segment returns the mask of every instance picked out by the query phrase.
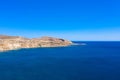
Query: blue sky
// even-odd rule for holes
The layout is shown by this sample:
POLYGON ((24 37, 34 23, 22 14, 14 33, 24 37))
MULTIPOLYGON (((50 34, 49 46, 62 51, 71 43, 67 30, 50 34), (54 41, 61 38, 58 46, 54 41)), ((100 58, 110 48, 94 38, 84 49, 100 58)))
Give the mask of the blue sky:
POLYGON ((31 37, 50 36, 63 38, 72 40, 99 41, 120 41, 120 1, 118 0, 1 0, 0 3, 0 34, 14 35, 18 35, 26 37, 31 37))

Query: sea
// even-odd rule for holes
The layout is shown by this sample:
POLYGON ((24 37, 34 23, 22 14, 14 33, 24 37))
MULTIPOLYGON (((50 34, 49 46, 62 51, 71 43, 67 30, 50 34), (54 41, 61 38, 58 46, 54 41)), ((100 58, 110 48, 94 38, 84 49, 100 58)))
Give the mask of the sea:
POLYGON ((46 48, 37 48, 25 49, 13 50, 4 52, 0 52, 0 80, 120 80, 120 42, 111 42, 103 41, 105 42, 95 41, 77 41, 74 43, 81 44, 79 43, 84 43, 87 45, 74 45, 66 47, 62 47, 46 48))

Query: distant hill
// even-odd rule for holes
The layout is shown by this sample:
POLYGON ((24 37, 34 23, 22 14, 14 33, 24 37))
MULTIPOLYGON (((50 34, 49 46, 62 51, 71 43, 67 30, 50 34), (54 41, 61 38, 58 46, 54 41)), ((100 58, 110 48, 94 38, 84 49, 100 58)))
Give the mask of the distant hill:
POLYGON ((12 36, 4 35, 0 35, 0 39, 29 39, 27 38, 26 38, 18 36, 12 36))
POLYGON ((39 38, 34 38, 30 39, 18 36, 12 36, 4 35, 0 35, 0 51, 13 50, 13 49, 28 48, 43 47, 53 47, 68 46, 72 44, 72 42, 71 41, 63 39, 51 37, 47 37, 47 36, 39 38))

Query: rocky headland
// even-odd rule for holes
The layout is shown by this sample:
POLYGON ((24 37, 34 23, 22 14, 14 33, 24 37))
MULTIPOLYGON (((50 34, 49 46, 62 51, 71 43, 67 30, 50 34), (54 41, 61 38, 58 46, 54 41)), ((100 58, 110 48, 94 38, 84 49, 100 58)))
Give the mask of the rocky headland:
POLYGON ((44 47, 59 47, 72 45, 72 42, 64 39, 50 37, 44 36, 46 37, 37 38, 33 38, 31 39, 18 36, 14 36, 0 35, 0 51, 4 51, 18 49, 25 48, 29 48, 44 47))

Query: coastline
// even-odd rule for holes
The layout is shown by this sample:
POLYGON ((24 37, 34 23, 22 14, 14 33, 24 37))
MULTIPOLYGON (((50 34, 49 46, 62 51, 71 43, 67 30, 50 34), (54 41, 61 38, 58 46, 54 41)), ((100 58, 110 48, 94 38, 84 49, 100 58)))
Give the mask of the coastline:
POLYGON ((3 51, 13 50, 25 48, 32 48, 47 47, 63 47, 72 45, 74 43, 71 41, 59 38, 49 37, 34 38, 30 39, 26 38, 17 36, 7 36, 3 35, 5 36, 0 36, 0 51, 4 52, 3 51))

